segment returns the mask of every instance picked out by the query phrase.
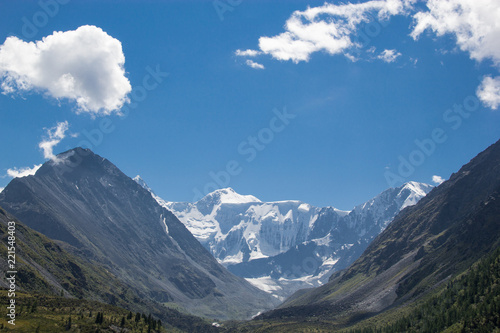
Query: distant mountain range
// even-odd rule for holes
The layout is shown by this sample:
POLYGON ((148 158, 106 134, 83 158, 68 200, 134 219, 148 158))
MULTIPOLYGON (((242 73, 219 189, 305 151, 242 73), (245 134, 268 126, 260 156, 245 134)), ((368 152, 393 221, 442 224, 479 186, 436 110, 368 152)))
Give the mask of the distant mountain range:
POLYGON ((394 220, 367 248, 360 258, 345 270, 332 275, 329 282, 320 287, 297 292, 277 309, 262 315, 249 325, 253 330, 260 331, 286 332, 343 328, 365 320, 366 324, 360 324, 364 332, 439 331, 452 326, 454 331, 488 331, 487 327, 499 327, 498 304, 500 297, 498 264, 500 240, 500 140, 478 155, 416 204, 403 210, 394 220), (435 321, 429 321, 431 313, 435 321))
POLYGON ((251 195, 240 195, 231 188, 216 190, 195 203, 167 202, 154 194, 141 177, 137 176, 133 179, 150 192, 159 204, 173 212, 189 230, 214 256, 222 264, 235 274, 246 279, 256 286, 283 300, 297 290, 321 285, 327 281, 332 272, 345 268, 358 258, 371 241, 388 225, 399 211, 416 203, 432 189, 431 185, 414 182, 407 183, 397 188, 388 189, 371 200, 356 207, 351 211, 342 211, 332 207, 320 208, 298 201, 263 202, 251 195))
POLYGON ((125 302, 140 303, 149 302, 164 306, 172 306, 201 316, 224 319, 244 319, 277 305, 277 301, 269 295, 256 288, 243 279, 235 276, 222 267, 172 213, 157 203, 150 193, 124 174, 112 163, 87 149, 76 148, 58 155, 56 159, 47 162, 32 176, 13 179, 0 194, 0 206, 29 227, 62 244, 78 260, 68 259, 61 269, 81 275, 81 279, 68 277, 74 284, 65 284, 63 279, 56 279, 45 288, 60 289, 64 295, 98 297, 112 303, 110 296, 87 293, 83 287, 76 289, 84 280, 90 283, 92 279, 84 276, 91 270, 75 271, 80 262, 89 262, 105 269, 105 272, 96 272, 108 285, 107 293, 125 302), (136 300, 121 296, 128 290, 136 295, 136 300))

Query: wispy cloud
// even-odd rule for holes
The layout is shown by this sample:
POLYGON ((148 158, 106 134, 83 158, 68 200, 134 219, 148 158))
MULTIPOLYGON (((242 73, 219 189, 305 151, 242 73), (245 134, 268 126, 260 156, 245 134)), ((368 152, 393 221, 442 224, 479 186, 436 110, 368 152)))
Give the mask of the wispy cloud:
POLYGON ((248 49, 243 51, 239 49, 235 51, 235 55, 239 56, 254 57, 258 55, 262 54, 262 52, 255 50, 248 49))
POLYGON ((51 159, 55 161, 56 157, 53 152, 54 147, 62 141, 65 137, 65 133, 69 127, 68 121, 63 121, 65 122, 60 122, 54 127, 46 129, 47 133, 46 137, 39 143, 39 148, 42 149, 45 159, 51 159))
POLYGON ((401 53, 400 53, 393 49, 391 50, 386 49, 380 53, 377 58, 387 63, 391 63, 395 61, 396 61, 397 58, 401 56, 401 53))
POLYGON ((445 181, 442 177, 437 175, 433 175, 432 177, 432 181, 436 184, 438 185, 444 182, 445 181))
POLYGON ((119 110, 129 100, 127 96, 131 91, 130 81, 125 76, 124 64, 125 60, 120 41, 110 36, 100 28, 93 26, 83 26, 73 31, 55 32, 39 41, 33 42, 25 42, 16 37, 9 37, 0 47, 0 71, 1 87, 4 94, 13 94, 17 92, 31 91, 40 92, 57 100, 66 99, 77 103, 77 112, 86 112, 94 115, 108 115, 119 110))
POLYGON ((31 168, 27 167, 19 168, 13 167, 15 168, 10 168, 7 170, 7 174, 9 177, 16 178, 25 177, 30 175, 34 175, 38 169, 42 166, 42 163, 31 168))
MULTIPOLYGON (((42 150, 44 158, 59 162, 59 161, 53 151, 55 146, 59 144, 66 136, 66 133, 69 127, 68 120, 63 122, 58 122, 54 127, 46 129, 46 134, 39 144, 39 148, 42 150)), ((43 165, 41 164, 32 167, 10 168, 7 171, 7 176, 14 178, 25 177, 25 176, 34 175, 38 169, 43 165)))
POLYGON ((256 69, 265 69, 264 65, 261 64, 253 61, 251 60, 247 60, 246 63, 249 67, 256 69))
MULTIPOLYGON (((405 14, 411 6, 412 0, 373 0, 364 3, 330 4, 326 3, 321 6, 310 8, 304 11, 295 11, 286 22, 284 33, 271 37, 263 36, 259 38, 259 52, 270 55, 276 59, 286 61, 290 60, 296 63, 303 61, 307 62, 313 53, 322 51, 332 55, 341 54, 353 59, 350 50, 362 47, 354 39, 361 23, 369 22, 375 18, 382 20, 390 18, 391 16, 405 14)), ((245 51, 238 50, 237 52, 242 53, 245 51)))

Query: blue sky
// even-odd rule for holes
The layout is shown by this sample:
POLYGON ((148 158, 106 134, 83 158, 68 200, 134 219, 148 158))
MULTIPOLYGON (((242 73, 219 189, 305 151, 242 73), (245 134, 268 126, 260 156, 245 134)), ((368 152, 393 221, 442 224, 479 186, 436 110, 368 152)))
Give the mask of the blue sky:
POLYGON ((436 2, 386 1, 355 2, 348 8, 339 2, 305 1, 90 1, 44 0, 0 3, 0 70, 2 93, 0 97, 0 188, 8 184, 14 171, 40 164, 54 155, 81 144, 113 162, 130 177, 140 174, 155 192, 168 201, 191 201, 218 187, 232 187, 241 194, 251 194, 265 201, 296 199, 316 205, 350 209, 388 188, 410 180, 433 183, 433 176, 445 178, 498 139, 500 88, 498 66, 500 59, 500 6, 493 0, 470 1, 450 0, 451 9, 442 8, 436 2), (55 34, 54 43, 27 44, 55 34), (86 36, 92 40, 88 47, 79 47, 86 36), (480 17, 479 24, 470 17, 480 17))

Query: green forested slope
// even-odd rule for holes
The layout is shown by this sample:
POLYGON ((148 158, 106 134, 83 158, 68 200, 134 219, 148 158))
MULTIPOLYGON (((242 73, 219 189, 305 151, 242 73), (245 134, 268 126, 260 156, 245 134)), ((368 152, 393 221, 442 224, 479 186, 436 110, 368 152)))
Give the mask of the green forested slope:
MULTIPOLYGON (((373 321, 383 322, 384 315, 367 322, 359 324, 362 328, 349 330, 350 333, 365 333, 382 332, 386 333, 401 332, 500 332, 500 247, 494 253, 481 260, 462 275, 449 282, 446 287, 430 296, 425 300, 405 311, 400 311, 401 318, 374 328, 373 321)), ((391 316, 397 317, 396 313, 391 316)))

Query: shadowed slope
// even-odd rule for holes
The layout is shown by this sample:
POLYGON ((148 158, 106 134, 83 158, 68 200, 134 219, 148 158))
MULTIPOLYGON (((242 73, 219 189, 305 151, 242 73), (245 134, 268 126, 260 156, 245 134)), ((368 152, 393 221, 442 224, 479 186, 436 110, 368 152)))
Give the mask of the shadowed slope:
POLYGON ((346 270, 333 275, 328 283, 321 287, 296 293, 278 309, 264 314, 259 318, 274 321, 299 321, 314 317, 331 322, 349 324, 371 315, 416 299, 439 286, 450 278, 464 271, 473 263, 500 245, 500 143, 497 142, 465 165, 447 181, 433 190, 417 204, 402 211, 388 227, 385 231, 380 234, 353 265, 346 270))

